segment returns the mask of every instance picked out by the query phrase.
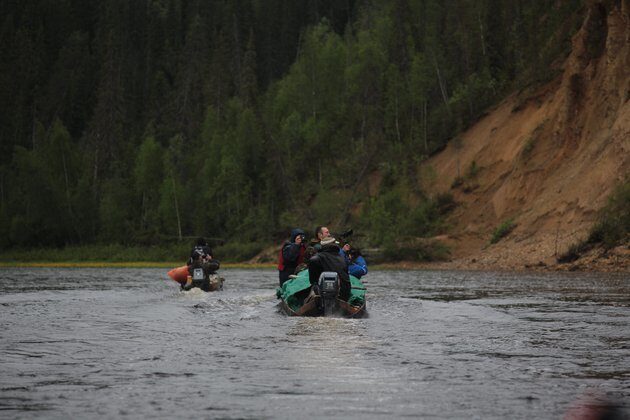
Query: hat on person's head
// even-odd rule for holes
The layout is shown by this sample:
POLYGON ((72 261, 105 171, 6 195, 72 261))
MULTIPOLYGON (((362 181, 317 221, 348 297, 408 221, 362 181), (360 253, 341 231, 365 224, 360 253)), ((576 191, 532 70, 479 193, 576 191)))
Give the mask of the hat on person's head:
POLYGON ((305 231, 299 228, 295 228, 291 230, 290 240, 291 242, 295 241, 295 238, 300 235, 305 235, 305 231))
POLYGON ((322 246, 324 246, 337 243, 335 238, 331 236, 330 236, 322 239, 320 243, 321 243, 322 246))

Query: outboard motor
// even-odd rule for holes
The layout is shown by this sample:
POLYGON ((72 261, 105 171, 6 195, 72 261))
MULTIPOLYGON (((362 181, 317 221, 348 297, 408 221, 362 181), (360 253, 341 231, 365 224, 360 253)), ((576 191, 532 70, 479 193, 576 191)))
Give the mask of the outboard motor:
POLYGON ((338 274, 335 272, 321 272, 318 282, 318 286, 321 299, 320 298, 320 303, 323 314, 327 316, 331 315, 338 311, 337 297, 339 292, 340 282, 338 274))
POLYGON ((206 271, 202 265, 195 263, 192 267, 192 281, 191 285, 184 290, 188 290, 195 287, 199 288, 204 291, 208 292, 210 289, 210 284, 209 277, 206 271))
POLYGON ((199 282, 204 280, 205 279, 205 275, 204 271, 202 267, 195 267, 197 268, 193 268, 192 279, 194 281, 195 281, 199 282))

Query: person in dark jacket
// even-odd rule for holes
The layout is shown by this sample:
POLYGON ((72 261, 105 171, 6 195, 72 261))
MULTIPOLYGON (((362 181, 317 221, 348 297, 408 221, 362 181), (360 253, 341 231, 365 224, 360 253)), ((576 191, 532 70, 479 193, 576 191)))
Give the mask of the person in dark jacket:
POLYGON ((335 238, 329 236, 321 240, 321 249, 312 257, 308 260, 309 278, 312 287, 317 284, 321 273, 327 271, 335 272, 339 275, 340 281, 340 285, 339 298, 343 300, 347 301, 350 295, 351 288, 347 265, 345 259, 340 253, 340 248, 335 238))
POLYGON ((210 276, 216 273, 220 266, 219 260, 211 259, 205 259, 201 256, 198 256, 196 260, 188 266, 189 275, 186 283, 180 287, 184 290, 189 290, 195 287, 207 292, 210 291, 210 276))
POLYGON ((304 255, 306 243, 305 238, 305 233, 302 229, 296 228, 291 231, 290 241, 285 241, 280 251, 278 267, 279 273, 279 280, 280 286, 289 279, 290 275, 294 274, 296 267, 302 263, 304 255))
POLYGON ((294 273, 297 277, 297 274, 304 270, 308 269, 308 264, 307 264, 310 258, 315 255, 317 251, 313 247, 309 245, 308 247, 307 245, 304 254, 302 263, 299 264, 296 268, 294 273))
POLYGON ((196 260, 200 257, 206 260, 212 260, 213 256, 213 251, 209 246, 206 240, 202 237, 201 237, 196 240, 196 243, 193 248, 189 259, 187 263, 190 266, 196 260))
POLYGON ((189 290, 196 287, 208 292, 210 288, 210 275, 215 274, 220 266, 220 262, 214 259, 212 250, 208 245, 204 238, 198 238, 195 245, 192 250, 190 257, 187 263, 189 275, 186 283, 180 287, 184 290, 189 290))

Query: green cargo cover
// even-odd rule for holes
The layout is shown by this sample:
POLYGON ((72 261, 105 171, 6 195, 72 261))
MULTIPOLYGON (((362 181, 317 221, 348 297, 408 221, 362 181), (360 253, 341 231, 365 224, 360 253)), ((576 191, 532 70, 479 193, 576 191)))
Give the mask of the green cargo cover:
MULTIPOLYGON (((286 282, 282 286, 277 288, 277 297, 283 300, 294 310, 299 309, 303 303, 302 298, 296 296, 301 292, 310 288, 309 274, 308 270, 304 270, 297 274, 297 277, 286 282)), ((358 278, 350 275, 351 287, 351 294, 348 303, 354 306, 362 306, 365 301, 365 287, 358 278)))

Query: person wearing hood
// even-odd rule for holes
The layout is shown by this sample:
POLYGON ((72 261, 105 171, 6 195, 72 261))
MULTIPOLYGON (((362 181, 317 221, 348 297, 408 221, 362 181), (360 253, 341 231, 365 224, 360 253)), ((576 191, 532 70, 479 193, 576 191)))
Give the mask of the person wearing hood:
POLYGON ((305 238, 305 233, 302 229, 296 228, 291 231, 290 240, 284 242, 279 254, 279 261, 278 265, 280 286, 289 279, 290 275, 294 274, 297 266, 303 262, 306 243, 305 238))
POLYGON ((209 260, 213 259, 213 251, 209 246, 207 242, 203 237, 199 237, 196 242, 191 252, 189 259, 187 263, 188 266, 192 265, 198 258, 202 258, 204 260, 209 260))
POLYGON ((335 272, 339 275, 340 283, 339 298, 343 300, 347 301, 350 295, 351 287, 347 264, 344 258, 340 253, 340 248, 334 237, 329 236, 321 239, 321 249, 312 257, 308 260, 309 278, 311 286, 318 284, 320 273, 327 271, 335 272))

